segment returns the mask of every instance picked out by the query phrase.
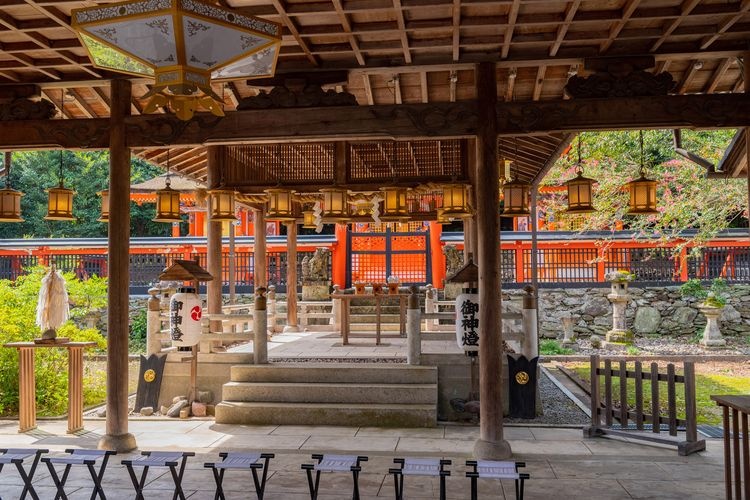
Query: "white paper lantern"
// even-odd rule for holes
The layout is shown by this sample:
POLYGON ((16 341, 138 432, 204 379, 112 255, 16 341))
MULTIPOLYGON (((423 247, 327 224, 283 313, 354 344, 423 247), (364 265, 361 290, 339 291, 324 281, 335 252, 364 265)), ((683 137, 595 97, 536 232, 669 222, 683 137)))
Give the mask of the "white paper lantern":
POLYGON ((180 288, 177 293, 173 295, 170 301, 170 335, 172 340, 173 346, 193 346, 199 343, 201 332, 202 302, 194 288, 180 288))

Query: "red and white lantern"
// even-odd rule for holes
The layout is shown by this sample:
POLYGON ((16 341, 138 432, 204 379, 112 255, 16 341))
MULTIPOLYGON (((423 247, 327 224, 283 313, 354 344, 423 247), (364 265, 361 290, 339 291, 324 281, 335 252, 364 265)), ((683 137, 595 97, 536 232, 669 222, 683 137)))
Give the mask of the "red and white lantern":
POLYGON ((170 335, 172 340, 173 346, 193 346, 199 343, 202 330, 201 326, 202 308, 202 302, 194 288, 189 287, 178 289, 177 293, 172 296, 170 302, 170 335))

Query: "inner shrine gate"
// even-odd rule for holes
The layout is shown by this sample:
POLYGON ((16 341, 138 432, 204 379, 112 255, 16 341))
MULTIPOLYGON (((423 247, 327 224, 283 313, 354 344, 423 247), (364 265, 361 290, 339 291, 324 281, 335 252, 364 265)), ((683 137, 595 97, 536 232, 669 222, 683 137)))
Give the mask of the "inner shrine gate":
POLYGON ((384 232, 358 232, 347 229, 347 246, 349 258, 347 262, 346 286, 351 287, 355 282, 376 283, 386 283, 388 277, 397 276, 401 284, 425 285, 432 282, 430 236, 429 229, 425 225, 424 229, 406 232, 398 232, 386 227, 384 232))

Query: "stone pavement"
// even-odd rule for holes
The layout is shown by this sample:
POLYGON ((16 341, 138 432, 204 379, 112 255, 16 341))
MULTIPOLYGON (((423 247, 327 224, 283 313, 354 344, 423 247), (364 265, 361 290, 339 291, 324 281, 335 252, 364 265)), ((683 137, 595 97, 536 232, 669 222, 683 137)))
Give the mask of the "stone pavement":
MULTIPOLYGON (((143 418, 129 421, 141 450, 190 450, 198 455, 189 459, 184 482, 186 494, 193 500, 214 499, 214 483, 210 470, 202 468, 204 462, 217 460, 219 451, 254 450, 277 453, 271 464, 265 498, 269 500, 295 500, 308 498, 306 477, 299 465, 309 461, 312 452, 331 452, 369 455, 370 460, 364 463, 361 484, 362 499, 394 498, 393 480, 387 473, 393 457, 414 456, 443 457, 453 459, 452 476, 448 478, 448 499, 468 499, 469 480, 465 476, 465 460, 470 457, 479 430, 474 426, 446 425, 423 429, 389 429, 369 427, 259 426, 222 425, 209 420, 160 420, 143 418)), ((723 498, 721 440, 708 440, 708 451, 688 457, 679 457, 675 450, 607 438, 583 439, 580 428, 506 427, 506 438, 510 441, 516 460, 525 460, 532 479, 527 484, 526 499, 704 499, 723 498)), ((65 421, 41 421, 38 430, 18 435, 16 421, 0 421, 0 447, 42 447, 60 451, 70 447, 94 447, 104 429, 104 421, 91 419, 85 422, 86 430, 76 435, 65 435, 65 421)), ((111 461, 103 482, 107 499, 134 499, 134 491, 126 471, 119 463, 126 456, 118 455, 111 461)), ((351 499, 351 477, 342 474, 322 475, 320 500, 351 499)), ((228 500, 255 498, 250 473, 229 470, 224 483, 228 500)), ((172 480, 167 470, 151 469, 146 490, 147 500, 172 498, 172 480)), ((405 483, 405 498, 438 499, 438 480, 407 476, 405 483)), ((91 483, 85 468, 74 467, 67 490, 71 500, 89 499, 91 483)), ((20 496, 21 482, 14 468, 5 467, 0 474, 0 497, 4 500, 15 500, 20 496)), ((513 482, 480 481, 480 499, 514 499, 513 482)), ((41 464, 34 483, 41 500, 53 499, 55 493, 48 472, 41 464)))

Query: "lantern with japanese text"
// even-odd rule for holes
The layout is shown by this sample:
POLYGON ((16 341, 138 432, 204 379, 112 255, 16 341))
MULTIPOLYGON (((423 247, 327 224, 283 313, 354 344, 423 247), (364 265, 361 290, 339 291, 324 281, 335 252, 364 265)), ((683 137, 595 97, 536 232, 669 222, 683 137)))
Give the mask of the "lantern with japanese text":
POLYGON ((479 347, 479 295, 476 293, 462 293, 457 296, 455 304, 456 316, 456 339, 459 347, 466 352, 478 351, 479 347))
POLYGON ((170 301, 169 319, 170 329, 170 335, 174 346, 194 346, 199 342, 201 333, 202 302, 194 288, 190 287, 179 288, 177 293, 173 295, 170 301))

